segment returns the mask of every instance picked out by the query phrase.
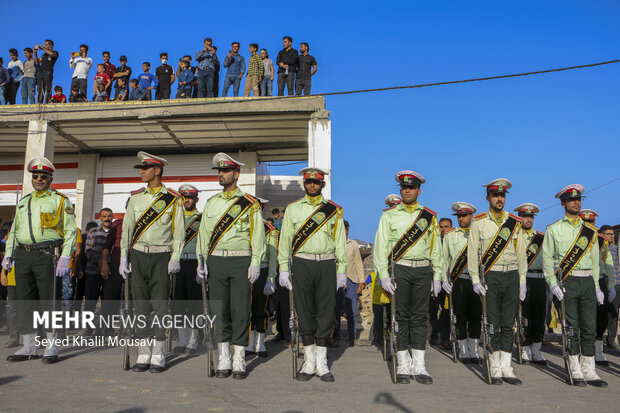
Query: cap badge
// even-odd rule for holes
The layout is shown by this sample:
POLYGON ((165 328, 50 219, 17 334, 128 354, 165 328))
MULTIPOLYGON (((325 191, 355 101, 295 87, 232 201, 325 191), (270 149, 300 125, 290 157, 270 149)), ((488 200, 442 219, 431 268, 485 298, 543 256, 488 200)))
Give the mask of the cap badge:
POLYGON ((503 191, 503 185, 500 184, 498 187, 498 191, 503 191))
POLYGON ((220 160, 219 163, 219 167, 223 168, 225 166, 225 162, 222 160, 220 160))
POLYGON ((315 172, 310 172, 309 177, 310 179, 314 179, 315 177, 315 172))
POLYGON ((578 195, 578 191, 575 189, 573 189, 572 192, 572 196, 576 196, 578 195))

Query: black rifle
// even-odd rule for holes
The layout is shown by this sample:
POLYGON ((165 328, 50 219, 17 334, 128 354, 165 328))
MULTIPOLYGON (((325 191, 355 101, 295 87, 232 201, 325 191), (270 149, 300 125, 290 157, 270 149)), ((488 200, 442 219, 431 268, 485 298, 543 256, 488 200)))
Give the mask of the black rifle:
MULTIPOLYGON (((211 321, 207 298, 207 288, 205 278, 202 276, 201 282, 202 301, 205 327, 204 334, 204 339, 207 349, 207 364, 208 362, 207 371, 208 377, 213 377, 215 374, 213 359, 213 351, 215 346, 213 330, 213 326, 211 321)), ((200 236, 198 236, 199 248, 200 252, 198 261, 201 271, 204 267, 204 257, 202 253, 202 245, 200 236)))
POLYGON ((382 310, 383 332, 383 360, 386 361, 388 356, 388 346, 387 341, 388 343, 389 326, 387 318, 387 306, 383 304, 382 305, 382 310))
MULTIPOLYGON (((129 339, 131 338, 131 331, 129 317, 130 319, 129 288, 129 275, 127 275, 124 281, 124 302, 123 307, 121 310, 121 314, 120 337, 126 339, 125 342, 123 354, 123 370, 126 371, 130 369, 129 339)), ((127 253, 127 259, 130 263, 130 250, 127 253)))
POLYGON ((564 362, 565 372, 567 376, 567 382, 569 385, 573 385, 573 377, 570 369, 569 362, 571 339, 573 335, 573 327, 568 325, 565 314, 565 298, 566 293, 563 281, 563 272, 560 267, 557 273, 557 284, 564 294, 563 298, 560 302, 560 317, 562 328, 562 355, 564 362))
MULTIPOLYGON (((490 369, 490 352, 492 352, 492 348, 490 340, 490 335, 494 334, 493 325, 488 323, 487 312, 487 306, 486 295, 481 295, 482 305, 482 313, 481 320, 483 347, 483 354, 485 365, 485 378, 488 384, 492 384, 492 381, 490 369)), ((481 264, 480 269, 480 280, 482 287, 486 289, 485 272, 484 264, 481 264)))
MULTIPOLYGON (((397 382, 397 345, 398 327, 398 323, 396 319, 396 304, 395 293, 391 295, 391 310, 390 337, 391 360, 392 368, 392 380, 395 385, 397 382)), ((391 280, 394 290, 396 289, 396 285, 394 271, 395 264, 392 254, 391 273, 391 280)))
POLYGON ((521 365, 525 363, 522 357, 522 349, 524 345, 525 339, 525 332, 524 325, 525 327, 525 322, 524 318, 522 314, 522 306, 519 298, 518 307, 518 313, 516 318, 516 322, 515 339, 517 349, 517 354, 516 359, 517 363, 521 365))
MULTIPOLYGON (((299 345, 298 324, 297 317, 294 305, 294 296, 292 290, 289 290, 290 315, 289 318, 289 326, 291 338, 290 346, 292 351, 292 361, 293 379, 296 379, 297 375, 298 364, 299 350, 299 345)), ((291 278, 292 276, 292 260, 289 255, 289 272, 291 278)))
POLYGON ((449 314, 450 320, 450 339, 452 350, 452 354, 453 362, 457 364, 457 351, 456 347, 457 341, 455 323, 456 325, 456 317, 454 313, 452 295, 451 291, 448 295, 449 314))

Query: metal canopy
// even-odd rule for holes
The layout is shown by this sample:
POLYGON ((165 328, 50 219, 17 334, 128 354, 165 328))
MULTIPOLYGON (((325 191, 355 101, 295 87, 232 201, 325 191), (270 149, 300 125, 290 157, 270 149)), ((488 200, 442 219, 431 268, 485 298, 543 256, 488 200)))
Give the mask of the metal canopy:
POLYGON ((98 153, 105 156, 134 154, 138 150, 166 153, 196 153, 220 151, 257 151, 259 161, 307 160, 309 124, 311 117, 328 117, 323 97, 310 97, 287 98, 230 98, 154 101, 146 102, 117 102, 70 104, 5 106, 0 109, 0 139, 4 154, 24 155, 28 130, 28 120, 47 120, 49 125, 56 133, 55 153, 98 153))

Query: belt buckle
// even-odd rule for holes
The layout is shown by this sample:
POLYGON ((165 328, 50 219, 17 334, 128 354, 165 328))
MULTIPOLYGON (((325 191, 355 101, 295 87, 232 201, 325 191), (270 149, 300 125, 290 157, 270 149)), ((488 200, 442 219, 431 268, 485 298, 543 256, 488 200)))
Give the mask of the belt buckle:
POLYGON ((24 244, 23 246, 26 251, 30 252, 31 250, 31 248, 29 244, 24 244))

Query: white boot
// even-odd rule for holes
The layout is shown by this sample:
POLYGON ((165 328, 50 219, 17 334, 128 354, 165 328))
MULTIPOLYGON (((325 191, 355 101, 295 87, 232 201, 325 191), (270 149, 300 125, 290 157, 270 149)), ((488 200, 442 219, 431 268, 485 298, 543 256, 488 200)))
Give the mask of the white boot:
POLYGON ((316 347, 313 343, 312 345, 304 346, 303 350, 304 354, 304 361, 302 367, 297 376, 297 381, 307 381, 311 379, 315 375, 316 367, 316 347))
MULTIPOLYGON (((569 355, 568 360, 569 367, 573 381, 573 385, 580 386, 584 386, 586 385, 579 358, 579 355, 569 355)), ((568 383, 568 377, 567 380, 568 383)))
POLYGON ((425 350, 420 350, 412 349, 411 373, 417 382, 423 384, 432 384, 432 379, 425 369, 425 350))
POLYGON ((523 362, 523 364, 528 364, 531 362, 532 358, 532 351, 530 346, 522 346, 521 349, 521 358, 523 362))
POLYGON ((459 350, 458 356, 459 360, 463 363, 469 363, 470 361, 470 355, 469 355, 467 339, 461 339, 463 340, 458 340, 458 352, 459 350))
POLYGON ((581 355, 581 366, 585 381, 590 385, 597 387, 607 387, 608 384, 599 377, 595 370, 595 358, 592 356, 586 356, 581 355))
POLYGON ((198 329, 189 329, 188 327, 189 332, 189 336, 187 346, 186 346, 190 353, 194 352, 197 350, 198 342, 197 344, 198 333, 198 329))
POLYGON ((502 374, 501 360, 500 359, 501 355, 501 351, 495 351, 489 354, 490 374, 491 378, 497 380, 499 378, 500 382, 496 384, 501 384, 502 374))
POLYGON ((518 385, 522 384, 521 380, 518 379, 514 374, 513 369, 511 364, 512 362, 512 355, 510 352, 500 351, 500 360, 501 372, 503 380, 509 384, 518 385))
POLYGON ((232 373, 234 379, 243 379, 247 377, 245 357, 245 347, 238 345, 233 345, 232 373))
POLYGON ((151 350, 150 346, 140 345, 138 348, 138 356, 136 362, 136 364, 144 365, 148 365, 150 364, 151 354, 151 350))
POLYGON ((155 340, 153 345, 152 352, 150 360, 151 368, 151 372, 161 372, 165 368, 166 362, 165 356, 166 340, 155 340))
POLYGON ((397 361, 397 381, 400 383, 405 384, 409 383, 410 378, 411 374, 411 357, 408 350, 401 350, 396 353, 397 361))
POLYGON ((605 357, 603 353, 603 340, 596 340, 595 343, 595 363, 596 365, 605 366, 609 366, 609 362, 605 357))
POLYGON ((232 363, 230 351, 230 342, 222 342, 218 344, 218 348, 219 358, 218 365, 216 374, 218 378, 222 378, 230 376, 232 368, 232 363))
POLYGON ((323 346, 316 346, 315 352, 316 360, 316 374, 322 381, 333 382, 335 378, 329 370, 327 363, 327 347, 323 346))
POLYGON ((536 343, 532 343, 531 348, 532 363, 543 365, 548 365, 548 362, 540 352, 542 344, 541 342, 534 342, 536 343))
POLYGON ((249 345, 246 348, 245 346, 245 351, 250 354, 251 354, 255 353, 256 349, 256 337, 255 330, 251 330, 250 333, 249 345))
POLYGON ((477 364, 479 363, 479 357, 478 353, 479 339, 469 338, 468 337, 467 342, 468 351, 470 362, 477 364))
POLYGON ((32 333, 28 334, 23 334, 23 347, 16 351, 13 355, 20 356, 32 356, 32 358, 37 358, 37 348, 36 341, 37 333, 32 333))
POLYGON ((259 357, 267 357, 268 355, 265 345, 265 333, 258 332, 257 334, 256 347, 256 353, 257 351, 259 357))
POLYGON ((46 332, 46 337, 48 341, 46 345, 46 348, 43 355, 44 359, 47 358, 57 358, 58 356, 58 348, 55 341, 58 337, 57 331, 54 335, 50 332, 46 332))

